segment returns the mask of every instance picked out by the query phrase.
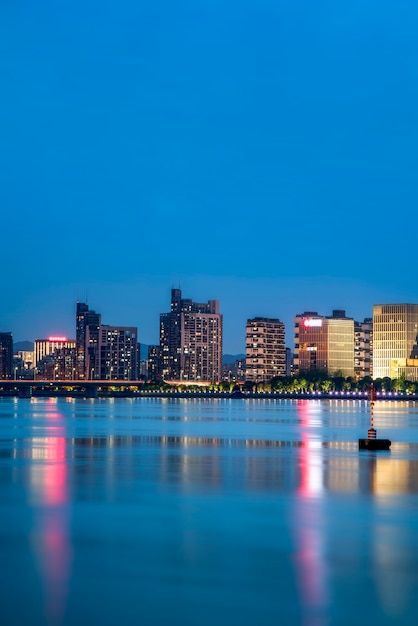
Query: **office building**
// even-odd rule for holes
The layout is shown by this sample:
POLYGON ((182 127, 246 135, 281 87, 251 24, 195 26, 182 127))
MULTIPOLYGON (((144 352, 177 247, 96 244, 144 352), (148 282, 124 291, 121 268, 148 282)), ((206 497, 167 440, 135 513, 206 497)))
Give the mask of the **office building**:
POLYGON ((34 349, 33 353, 35 373, 35 377, 39 379, 52 380, 74 380, 76 377, 76 340, 58 336, 52 336, 46 339, 36 339, 34 342, 34 349))
POLYGON ((278 319, 259 317, 247 320, 246 329, 246 381, 257 383, 265 381, 270 381, 274 377, 286 375, 286 357, 285 334, 285 325, 278 319))
POLYGON ((13 342, 12 333, 8 332, 0 332, 0 379, 12 379, 14 375, 13 368, 13 342))
POLYGON ((166 380, 219 381, 222 375, 222 316, 219 312, 219 301, 211 300, 203 304, 194 302, 190 299, 183 299, 181 289, 171 289, 171 312, 160 314, 160 340, 162 377, 166 380))
POLYGON ((53 356, 58 351, 65 348, 72 349, 76 349, 76 341, 72 339, 67 339, 66 337, 56 336, 52 336, 46 339, 36 339, 34 342, 34 367, 38 368, 40 361, 46 357, 53 356))
POLYGON ((306 312, 295 316, 295 346, 294 357, 295 373, 301 374, 314 371, 325 373, 330 376, 341 375, 345 377, 354 376, 354 320, 345 316, 345 311, 339 310, 334 310, 332 316, 328 317, 321 316, 316 312, 306 312))
POLYGON ((418 364, 417 334, 418 330, 418 304, 380 304, 373 307, 373 379, 386 377, 399 378, 403 376, 410 380, 416 380, 418 364))

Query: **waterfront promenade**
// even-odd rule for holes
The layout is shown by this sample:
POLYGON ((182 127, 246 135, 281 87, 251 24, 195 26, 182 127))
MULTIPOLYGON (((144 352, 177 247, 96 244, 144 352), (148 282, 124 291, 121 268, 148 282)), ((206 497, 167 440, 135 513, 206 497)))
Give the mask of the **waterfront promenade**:
MULTIPOLYGON (((231 391, 214 391, 202 386, 202 390, 178 390, 174 388, 170 390, 157 390, 143 389, 143 381, 70 381, 20 380, 5 380, 0 382, 0 396, 27 397, 155 397, 168 398, 172 397, 191 398, 203 397, 208 398, 231 398, 236 399, 255 398, 286 399, 328 399, 367 400, 368 396, 367 391, 314 391, 310 392, 296 391, 231 391)), ((418 400, 418 394, 390 391, 388 392, 377 392, 377 400, 418 400)))
MULTIPOLYGON (((243 399, 247 398, 298 399, 314 399, 325 400, 329 399, 362 400, 367 400, 367 391, 313 391, 309 392, 293 391, 212 391, 207 387, 203 387, 201 391, 191 390, 153 390, 141 388, 143 381, 52 381, 38 380, 34 381, 22 380, 10 380, 0 382, 0 396, 11 396, 24 398, 33 397, 88 397, 97 398, 122 397, 187 398, 203 397, 208 398, 224 398, 243 399)), ((418 400, 418 394, 403 393, 394 391, 383 392, 377 392, 377 400, 418 400)))

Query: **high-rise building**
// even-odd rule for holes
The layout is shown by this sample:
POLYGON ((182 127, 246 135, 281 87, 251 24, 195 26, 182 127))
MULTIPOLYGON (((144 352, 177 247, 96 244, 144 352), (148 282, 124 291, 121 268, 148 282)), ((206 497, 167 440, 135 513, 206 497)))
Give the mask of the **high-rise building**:
MULTIPOLYGON (((99 328, 99 335, 97 356, 98 357, 90 377, 102 380, 136 380, 137 376, 138 360, 137 327, 129 327, 101 325, 99 328)), ((87 339, 89 339, 89 326, 87 332, 87 339)))
POLYGON ((359 379, 372 375, 373 341, 373 318, 365 318, 363 322, 354 321, 354 363, 355 377, 359 379))
POLYGON ((285 325, 279 319, 275 319, 260 317, 247 320, 246 329, 246 380, 252 382, 270 381, 274 377, 286 375, 286 357, 285 334, 285 325))
POLYGON ((404 376, 408 379, 415 379, 417 364, 418 304, 380 304, 373 307, 373 379, 386 377, 397 378, 404 376))
POLYGON ((9 379, 13 378, 13 342, 12 333, 8 332, 0 332, 0 379, 9 379))
POLYGON ((162 370, 161 349, 159 345, 149 345, 148 348, 147 371, 146 374, 148 379, 153 380, 160 379, 162 376, 162 370))
POLYGON ((55 352, 64 348, 76 348, 76 341, 72 339, 67 339, 67 337, 59 336, 52 336, 46 339, 36 339, 34 342, 34 368, 38 367, 39 362, 46 356, 52 356, 55 352))
POLYGON ((74 380, 76 377, 76 341, 62 336, 52 336, 47 339, 36 339, 34 342, 34 366, 36 375, 41 379, 74 380))
POLYGON ((320 316, 317 312, 306 312, 295 316, 295 349, 294 354, 295 372, 300 373, 312 371, 324 372, 331 376, 340 374, 346 377, 354 375, 354 320, 345 316, 345 311, 335 309, 331 317, 320 316))
POLYGON ((91 372, 97 368, 98 355, 99 330, 101 323, 101 315, 90 309, 86 303, 77 302, 76 311, 76 370, 77 378, 81 380, 86 379, 91 379, 91 372))
POLYGON ((83 380, 136 380, 138 373, 138 335, 136 327, 101 325, 101 315, 90 309, 87 304, 78 302, 76 310, 76 330, 77 378, 83 380))
POLYGON ((222 316, 219 312, 219 301, 211 300, 204 304, 194 302, 190 299, 182 299, 181 289, 171 289, 171 312, 160 314, 160 342, 162 370, 162 375, 165 380, 190 380, 217 381, 221 379, 222 373, 222 337, 223 323, 222 316))

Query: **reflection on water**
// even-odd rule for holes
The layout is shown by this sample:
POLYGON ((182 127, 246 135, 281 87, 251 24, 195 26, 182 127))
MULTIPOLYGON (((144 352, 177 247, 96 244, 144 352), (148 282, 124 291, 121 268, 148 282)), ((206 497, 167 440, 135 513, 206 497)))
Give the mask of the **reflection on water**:
POLYGON ((300 423, 301 446, 298 451, 298 464, 300 468, 300 483, 297 490, 298 497, 295 501, 294 507, 293 522, 295 541, 297 547, 296 564, 301 602, 308 610, 303 617, 303 626, 313 626, 324 623, 328 607, 327 592, 327 576, 326 565, 324 556, 325 548, 324 544, 322 510, 318 507, 311 507, 310 498, 319 498, 323 493, 325 485, 322 446, 319 437, 311 438, 310 433, 311 428, 320 424, 320 408, 318 404, 300 401, 297 406, 300 423))
MULTIPOLYGON (((69 577, 70 555, 68 532, 68 496, 65 427, 61 425, 52 427, 55 436, 40 437, 35 435, 32 440, 32 447, 28 449, 29 456, 35 462, 30 465, 29 480, 29 498, 35 506, 36 515, 32 538, 33 548, 42 576, 45 601, 45 615, 48 623, 57 624, 61 622, 64 612, 69 577)), ((63 421, 64 416, 56 410, 56 402, 49 400, 54 408, 46 413, 51 421, 63 421)), ((19 451, 15 449, 13 458, 19 458, 19 451)))
POLYGON ((2 452, 3 457, 44 462, 32 464, 30 475, 30 496, 33 502, 51 506, 65 504, 67 496, 67 478, 79 473, 78 465, 67 463, 66 457, 83 461, 83 475, 111 481, 129 471, 133 477, 142 475, 146 471, 163 482, 187 483, 195 486, 222 485, 229 482, 242 483, 243 487, 265 491, 295 490, 305 497, 320 497, 324 491, 339 493, 370 493, 383 496, 418 493, 418 458, 394 458, 393 452, 400 451, 404 456, 410 451, 418 455, 418 446, 411 444, 394 444, 391 452, 358 452, 358 445, 355 441, 347 445, 316 441, 275 441, 178 436, 112 436, 106 437, 35 437, 31 439, 9 440, 9 453, 2 452), (141 452, 153 453, 153 464, 148 463, 149 456, 141 457, 141 452), (106 462, 106 473, 98 475, 98 467, 106 462), (227 452, 233 455, 225 466, 227 452), (98 456, 97 449, 103 450, 105 456, 98 456))
POLYGON ((415 591, 418 583, 418 420, 416 404, 403 403, 377 412, 376 422, 393 442, 391 452, 359 452, 357 440, 368 423, 367 405, 361 401, 236 401, 98 400, 46 399, 24 400, 0 400, 0 547, 18 566, 3 577, 11 589, 0 606, 1 623, 62 624, 86 623, 163 624, 173 620, 171 607, 176 604, 179 623, 302 624, 308 626, 357 623, 412 624, 418 607, 415 591), (28 596, 26 605, 18 603, 23 586, 28 596))

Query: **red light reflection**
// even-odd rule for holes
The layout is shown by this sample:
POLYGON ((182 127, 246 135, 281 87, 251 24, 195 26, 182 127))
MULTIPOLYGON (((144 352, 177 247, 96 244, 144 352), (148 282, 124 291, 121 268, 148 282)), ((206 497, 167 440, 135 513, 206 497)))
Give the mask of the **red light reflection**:
MULTIPOLYGON (((55 435, 34 439, 35 446, 33 452, 34 464, 32 468, 33 474, 32 487, 35 492, 36 501, 40 504, 37 531, 38 540, 36 548, 43 583, 45 599, 45 612, 49 624, 59 624, 62 620, 68 588, 68 584, 70 565, 70 550, 68 536, 68 498, 65 430, 63 426, 47 428, 52 431, 55 435)), ((56 411, 49 411, 50 403, 46 402, 47 418, 61 422, 62 416, 56 411)))
POLYGON ((318 405, 313 401, 298 401, 298 413, 300 420, 301 447, 299 449, 299 463, 301 475, 300 485, 298 490, 295 511, 294 529, 297 548, 296 565, 300 592, 305 613, 303 623, 310 626, 324 622, 326 609, 328 605, 327 576, 324 553, 325 533, 324 523, 321 516, 322 509, 318 502, 318 498, 323 492, 322 448, 321 442, 316 439, 312 439, 312 430, 318 418, 318 405))

